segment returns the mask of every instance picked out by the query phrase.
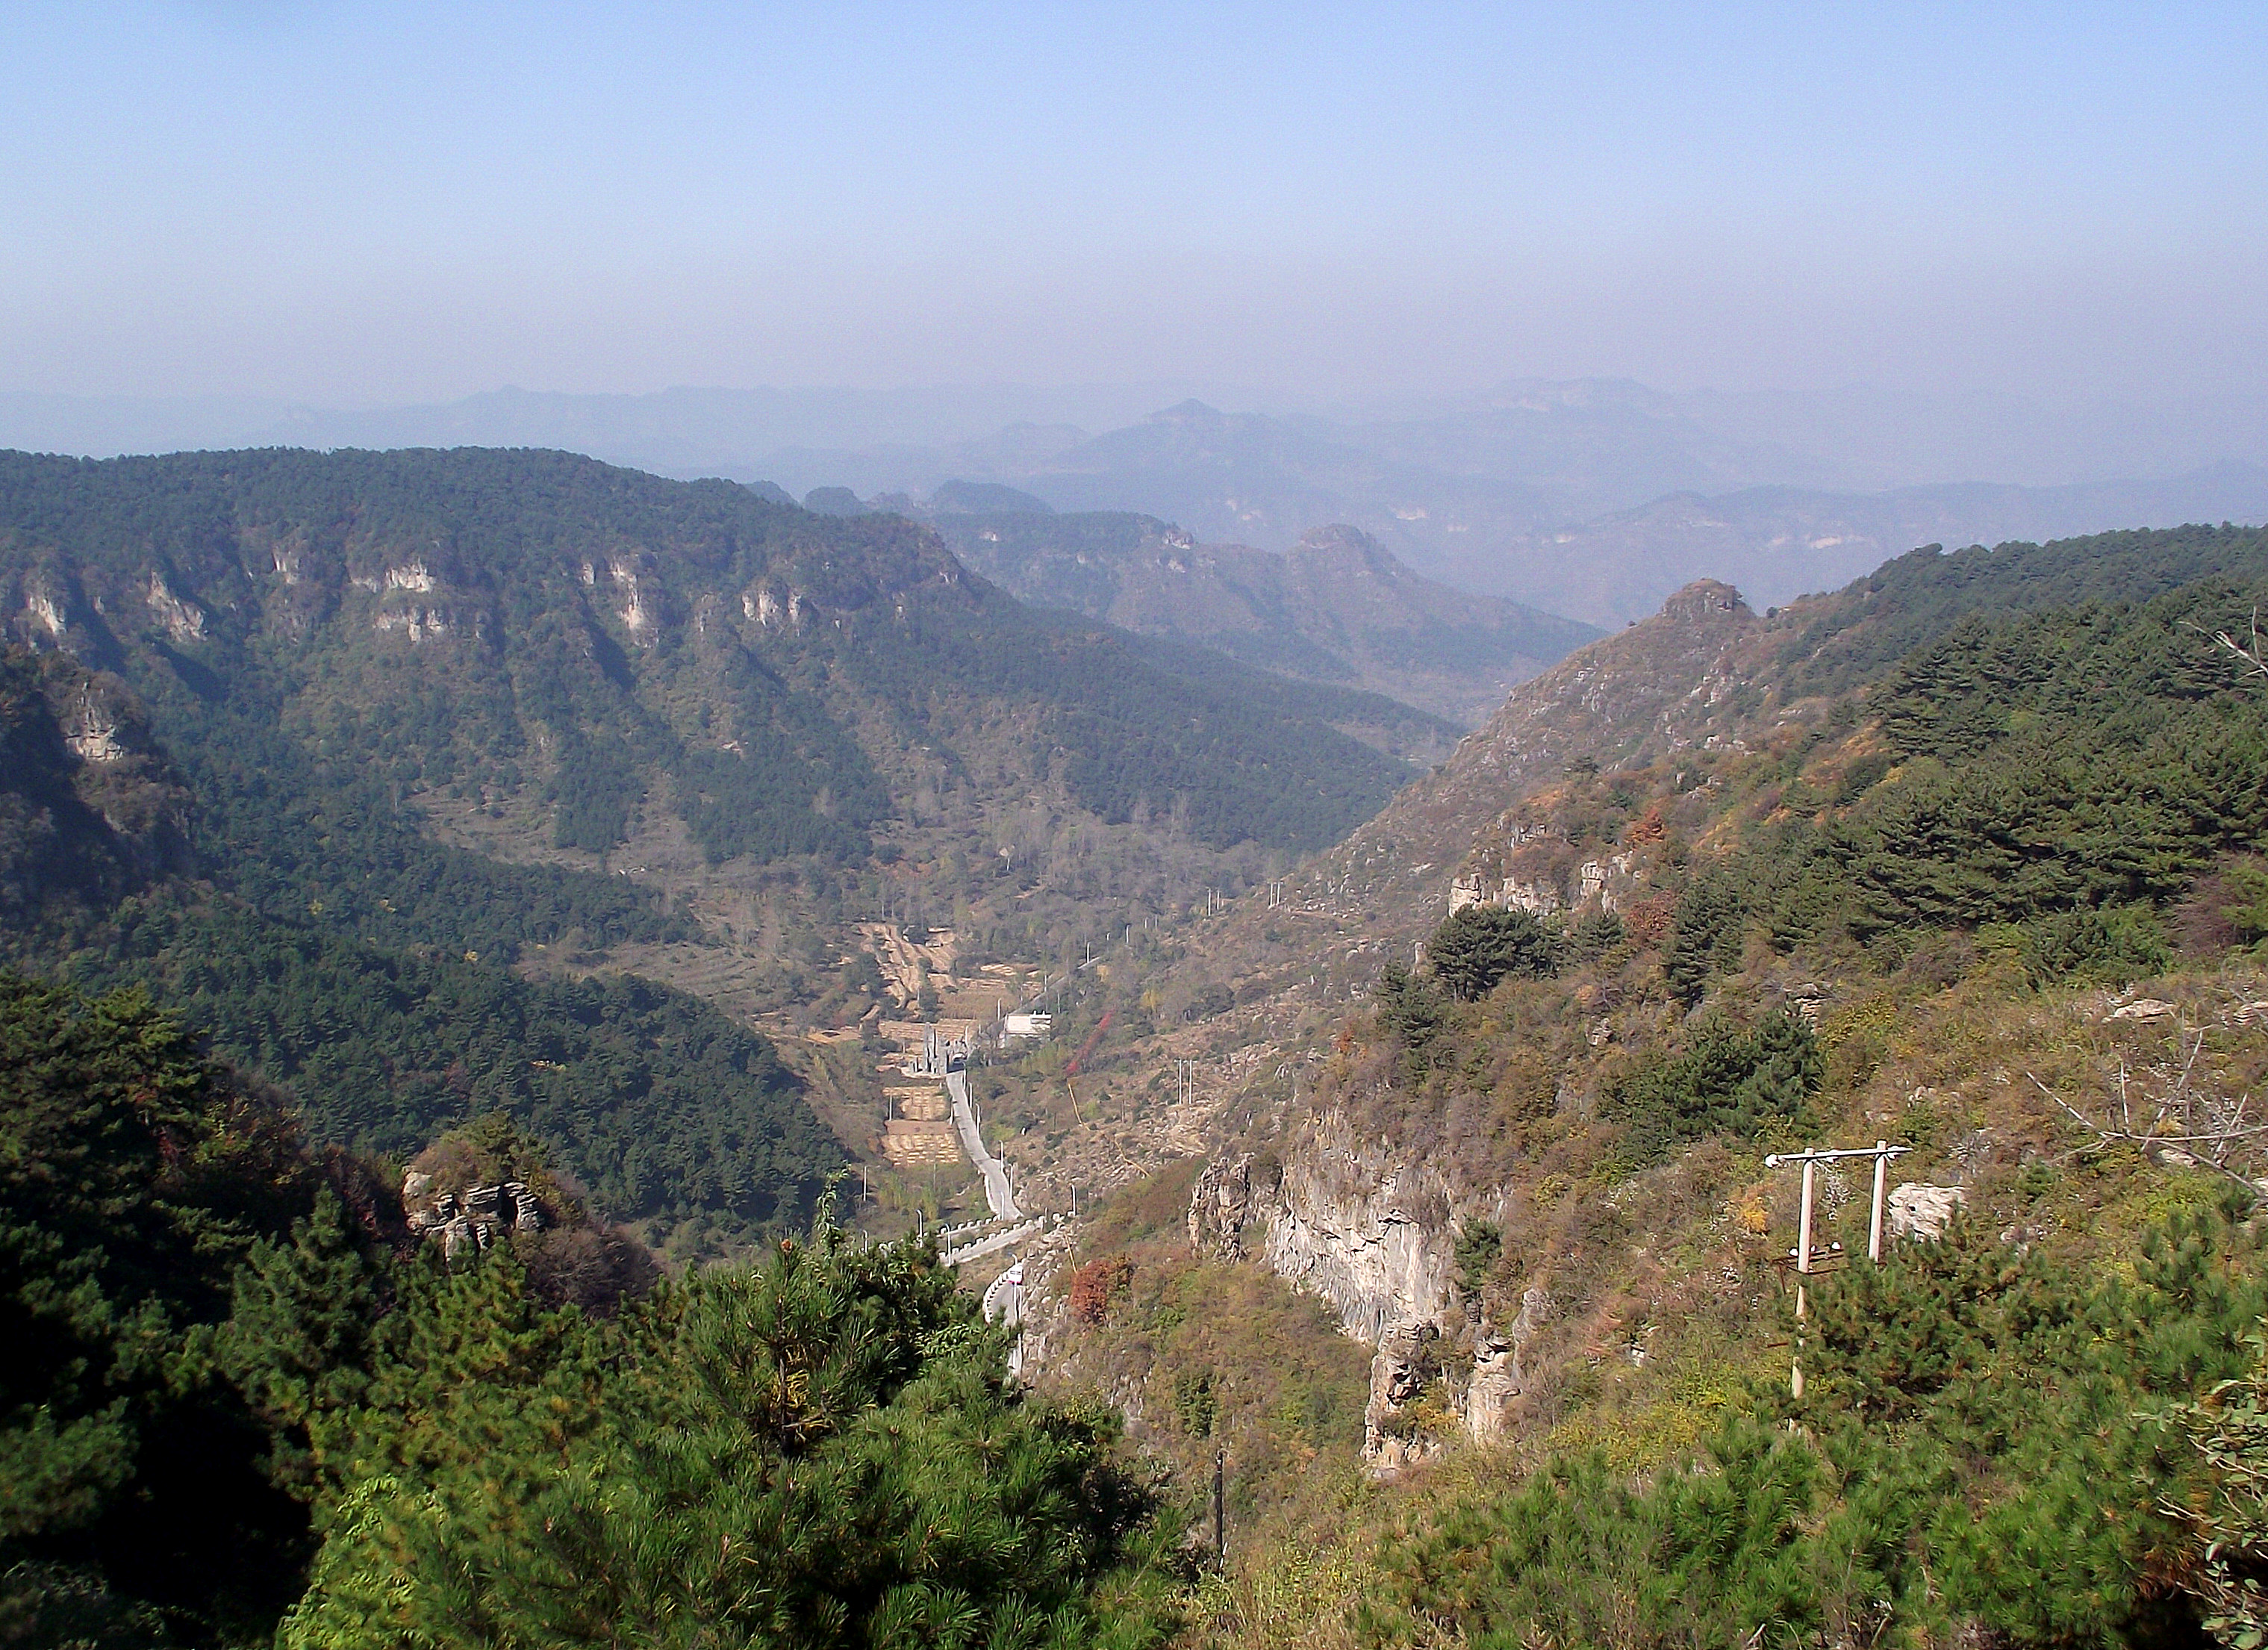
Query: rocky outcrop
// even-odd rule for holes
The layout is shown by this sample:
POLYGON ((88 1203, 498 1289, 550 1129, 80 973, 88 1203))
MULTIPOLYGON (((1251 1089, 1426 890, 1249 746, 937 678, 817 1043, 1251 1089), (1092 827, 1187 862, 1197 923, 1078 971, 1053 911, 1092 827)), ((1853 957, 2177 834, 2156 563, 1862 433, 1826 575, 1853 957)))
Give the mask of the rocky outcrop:
POLYGON ((1330 1114, 1311 1121, 1289 1153, 1274 1192, 1253 1212, 1264 1227, 1264 1263, 1292 1284, 1321 1296, 1336 1311, 1344 1332, 1376 1346, 1395 1328, 1442 1316, 1454 1294, 1454 1196, 1436 1168, 1402 1160, 1378 1145, 1359 1140, 1344 1117, 1330 1114))
POLYGON ((651 641, 659 618, 653 600, 644 589, 637 559, 618 556, 608 560, 608 570, 618 593, 620 618, 631 636, 641 643, 651 641))
POLYGON ((442 1242, 446 1257, 453 1258, 468 1249, 487 1250, 503 1230, 540 1234, 547 1226, 539 1199, 526 1184, 517 1180, 467 1188, 461 1193, 435 1190, 435 1175, 414 1168, 405 1175, 401 1193, 411 1232, 442 1242))
POLYGON ((1205 1166, 1193 1190, 1187 1222, 1191 1248, 1202 1257, 1216 1260, 1235 1259, 1241 1253, 1242 1231, 1252 1212, 1252 1158, 1248 1153, 1230 1160, 1217 1160, 1205 1166))
POLYGON ((1523 1351, 1551 1315, 1551 1298, 1544 1289, 1532 1285, 1523 1293, 1519 1311, 1510 1325, 1499 1331, 1485 1317, 1475 1337, 1474 1362, 1464 1408, 1466 1428, 1476 1441, 1490 1442, 1505 1436, 1514 1402, 1527 1392, 1532 1377, 1521 1360, 1523 1351))
POLYGON ((188 644, 204 639, 206 619, 202 610, 173 592, 162 574, 153 570, 149 575, 145 595, 147 605, 172 640, 178 644, 188 644))
POLYGON ((116 677, 85 668, 67 652, 0 652, 0 909, 26 921, 40 910, 60 918, 70 907, 99 908, 169 872, 189 872, 190 793, 151 737, 137 701, 116 677))
POLYGON ((1379 1143, 1362 1139, 1345 1116, 1330 1112, 1307 1119, 1285 1140, 1280 1166, 1244 1154, 1218 1159, 1200 1173, 1187 1214, 1191 1246, 1208 1258, 1231 1259, 1248 1251, 1291 1284, 1321 1298, 1337 1316, 1342 1331, 1375 1349, 1366 1421, 1366 1454, 1374 1470, 1386 1474, 1425 1459, 1461 1430, 1482 1440, 1501 1436, 1512 1405, 1530 1384, 1521 1354, 1550 1314, 1549 1296, 1531 1289, 1511 1322, 1499 1330, 1463 1291, 1455 1253, 1456 1235, 1468 1218, 1500 1216, 1491 1200, 1460 1195, 1432 1164, 1402 1159, 1379 1143))
POLYGON ((1441 1330, 1432 1322, 1399 1325, 1381 1341, 1372 1366, 1370 1390, 1365 1415, 1365 1456, 1376 1472, 1390 1474, 1438 1455, 1446 1443, 1441 1422, 1451 1414, 1454 1398, 1445 1377, 1441 1330))
POLYGON ((410 641, 414 643, 446 635, 456 627, 455 616, 446 608, 410 604, 402 608, 381 611, 373 617, 373 629, 381 633, 398 630, 405 632, 410 641))
POLYGON ((741 600, 744 616, 766 630, 777 628, 801 629, 806 607, 800 592, 790 587, 783 597, 769 581, 760 581, 742 593, 741 600))
POLYGON ((14 644, 37 651, 61 650, 93 665, 114 663, 115 648, 101 618, 104 604, 99 595, 91 596, 75 570, 57 558, 41 556, 15 571, 0 567, 0 645, 14 644))
POLYGON ((1892 1239, 1906 1237, 1933 1241, 1941 1237, 1967 1201, 1966 1191, 1958 1186, 1907 1182, 1892 1189, 1887 1199, 1887 1232, 1892 1239))
MULTIPOLYGON (((73 689, 63 693, 55 706, 57 726, 66 747, 80 762, 106 766, 127 760, 131 754, 127 740, 122 695, 114 685, 107 692, 95 676, 85 676, 73 689)), ((51 703, 58 696, 50 694, 51 703)))

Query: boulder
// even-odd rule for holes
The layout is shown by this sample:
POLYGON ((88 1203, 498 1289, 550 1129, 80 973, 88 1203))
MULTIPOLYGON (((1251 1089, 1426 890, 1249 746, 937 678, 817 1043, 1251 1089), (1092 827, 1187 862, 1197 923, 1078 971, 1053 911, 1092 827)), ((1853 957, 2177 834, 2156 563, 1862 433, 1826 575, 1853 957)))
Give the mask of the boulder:
POLYGON ((1933 1241, 1941 1237, 1957 1212, 1966 1204, 1966 1192, 1962 1187, 1907 1182, 1894 1188, 1888 1196, 1887 1233, 1893 1239, 1905 1237, 1933 1241))
POLYGON ((2107 1018, 2113 1020, 2154 1021, 2174 1017, 2177 1011, 2174 1004, 2151 998, 2142 998, 2110 1011, 2107 1018))

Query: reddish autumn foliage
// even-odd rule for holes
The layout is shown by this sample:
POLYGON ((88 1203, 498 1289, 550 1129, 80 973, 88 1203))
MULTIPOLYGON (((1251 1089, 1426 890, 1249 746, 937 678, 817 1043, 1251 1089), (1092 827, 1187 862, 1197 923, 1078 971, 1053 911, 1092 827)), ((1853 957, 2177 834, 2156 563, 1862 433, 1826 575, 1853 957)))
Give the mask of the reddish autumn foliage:
POLYGON ((1099 1324, 1104 1321, 1114 1300, 1126 1293, 1130 1287, 1133 1272, 1132 1262, 1122 1256, 1092 1261, 1075 1271, 1071 1280, 1067 1302, 1073 1316, 1084 1323, 1099 1324))
POLYGON ((1675 898, 1668 895, 1660 895, 1648 899, 1633 902, 1622 913, 1625 935, 1631 945, 1640 950, 1657 948, 1667 933, 1675 910, 1675 898))

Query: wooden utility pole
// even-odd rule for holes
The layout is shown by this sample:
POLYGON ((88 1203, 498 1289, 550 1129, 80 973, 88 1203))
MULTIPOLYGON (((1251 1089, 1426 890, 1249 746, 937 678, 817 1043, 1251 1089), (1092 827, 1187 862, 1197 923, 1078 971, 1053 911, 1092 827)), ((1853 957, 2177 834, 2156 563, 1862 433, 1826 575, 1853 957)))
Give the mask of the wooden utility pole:
POLYGON ((1800 1400, 1804 1391, 1802 1358, 1804 1324, 1808 1317, 1808 1278, 1814 1268, 1813 1215, 1815 1167, 1820 1163, 1849 1158, 1868 1157, 1874 1160, 1868 1251, 1870 1262, 1879 1263, 1881 1254, 1888 1161, 1909 1152, 1912 1148, 1878 1140, 1873 1147, 1819 1150, 1770 1155, 1764 1160, 1768 1169, 1799 1162, 1802 1168, 1798 1243, 1793 1254, 1798 1275, 1796 1302, 1797 1324, 1790 1386, 1792 1397, 1800 1400))

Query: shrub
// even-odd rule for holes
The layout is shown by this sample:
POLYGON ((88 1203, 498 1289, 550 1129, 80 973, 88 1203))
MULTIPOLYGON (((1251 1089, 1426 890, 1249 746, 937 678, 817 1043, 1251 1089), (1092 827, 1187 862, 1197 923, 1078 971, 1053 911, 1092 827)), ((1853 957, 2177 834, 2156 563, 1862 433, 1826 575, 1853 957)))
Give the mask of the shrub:
POLYGON ((2109 906, 2055 914, 2022 925, 2018 948, 2027 972, 2036 985, 2062 981, 2120 983, 2163 972, 2172 962, 2171 952, 2157 923, 2146 909, 2130 906, 2109 906))
POLYGON ((1477 1297, 1503 1252, 1503 1234, 1500 1226, 1493 1222, 1472 1219, 1463 1223, 1454 1247, 1460 1284, 1468 1296, 1477 1297))
POLYGON ((1174 1375, 1171 1388, 1174 1411, 1183 1430, 1194 1438, 1207 1438, 1212 1434, 1219 1414, 1219 1404, 1210 1373, 1185 1371, 1174 1375))
POLYGON ((1069 1310, 1081 1322, 1097 1326, 1105 1321, 1115 1300, 1130 1289, 1133 1271, 1132 1263, 1123 1256, 1101 1258, 1082 1265, 1072 1275, 1068 1293, 1069 1310))
POLYGON ((1577 922, 1568 938, 1568 955, 1576 962, 1590 961, 1625 942, 1626 933, 1624 919, 1614 912, 1600 910, 1587 913, 1577 922))
POLYGON ((1433 1067, 1435 1047, 1447 1030, 1446 1008, 1432 983, 1411 976, 1397 963, 1389 963, 1382 972, 1379 991, 1379 1021, 1381 1029, 1403 1043, 1408 1073, 1413 1079, 1422 1077, 1433 1067))
POLYGON ((1662 894, 1632 902, 1623 915, 1622 923, 1625 938, 1633 947, 1641 951, 1660 947, 1671 930, 1676 902, 1673 895, 1662 894))

